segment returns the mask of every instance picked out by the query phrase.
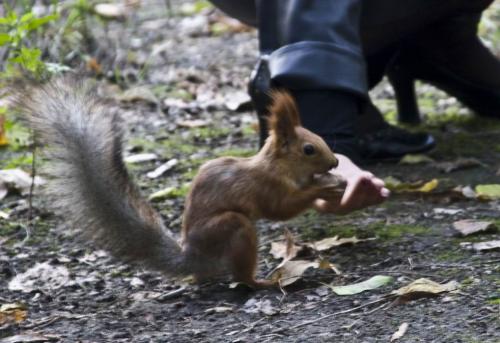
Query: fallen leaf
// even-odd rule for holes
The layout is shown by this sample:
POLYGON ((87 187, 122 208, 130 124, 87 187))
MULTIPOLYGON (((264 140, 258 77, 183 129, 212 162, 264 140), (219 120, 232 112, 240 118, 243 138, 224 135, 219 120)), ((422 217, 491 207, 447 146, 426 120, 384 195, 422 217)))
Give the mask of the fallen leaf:
POLYGON ((197 36, 201 34, 209 32, 209 22, 208 18, 204 15, 195 15, 197 16, 187 17, 182 19, 177 25, 177 29, 179 33, 179 36, 193 36, 191 37, 197 36))
POLYGON ((400 325, 398 329, 391 337, 390 343, 401 338, 404 336, 409 326, 408 323, 405 322, 400 325))
POLYGON ((335 265, 331 264, 324 260, 306 261, 308 260, 285 260, 271 273, 270 278, 274 281, 279 282, 280 286, 283 287, 287 286, 299 280, 306 270, 311 268, 318 269, 328 269, 332 270, 338 274, 339 272, 335 265))
POLYGON ((423 297, 427 297, 436 296, 441 293, 453 291, 458 289, 459 283, 455 281, 451 281, 444 284, 440 284, 425 278, 421 278, 414 281, 408 285, 401 288, 391 293, 398 296, 398 302, 406 302, 415 299, 423 297))
POLYGON ((152 194, 147 198, 151 201, 159 201, 170 198, 177 198, 183 196, 187 193, 190 186, 190 183, 186 183, 178 187, 168 187, 152 194))
POLYGON ((102 72, 102 67, 100 63, 98 62, 96 58, 91 58, 87 60, 86 65, 87 63, 87 68, 97 74, 101 74, 102 72))
POLYGON ((130 281, 130 285, 135 288, 144 286, 144 284, 145 284, 143 280, 137 277, 133 277, 130 281))
POLYGON ((182 127, 191 128, 195 128, 204 127, 210 124, 210 120, 196 119, 194 120, 180 120, 176 122, 178 126, 182 127))
POLYGON ((225 306, 218 306, 210 308, 209 308, 204 311, 206 313, 220 313, 233 312, 233 307, 225 306))
POLYGON ((493 231, 497 229, 495 223, 490 221, 481 221, 469 219, 465 219, 467 220, 462 220, 454 222, 453 225, 454 229, 461 233, 462 236, 466 236, 472 234, 482 232, 493 231))
POLYGON ((12 303, 10 304, 4 304, 0 306, 0 326, 7 323, 19 323, 25 320, 27 316, 27 309, 25 305, 18 303, 12 303))
POLYGON ((417 164, 421 164, 435 162, 435 160, 430 157, 426 155, 420 154, 407 154, 401 159, 399 163, 402 164, 412 165, 417 164))
POLYGON ((124 160, 127 163, 132 163, 130 164, 138 163, 142 163, 157 160, 158 158, 157 154, 151 153, 142 153, 140 154, 136 154, 125 157, 124 160))
POLYGON ((0 115, 0 147, 8 145, 8 141, 7 139, 4 125, 5 121, 5 117, 1 114, 0 115))
POLYGON ((51 335, 41 335, 33 333, 27 333, 25 334, 21 334, 7 337, 0 339, 0 343, 36 343, 49 342, 58 341, 61 339, 57 336, 51 335))
POLYGON ((328 250, 334 247, 346 244, 354 244, 368 240, 366 239, 359 239, 355 236, 348 238, 340 238, 337 236, 333 236, 335 237, 331 237, 323 239, 322 240, 307 244, 316 251, 323 251, 328 250))
POLYGON ((247 313, 263 313, 266 315, 271 316, 276 314, 280 311, 273 306, 272 305, 270 300, 268 299, 258 300, 254 298, 250 298, 243 306, 243 311, 247 313))
POLYGON ((477 196, 476 192, 470 186, 466 186, 466 187, 461 188, 460 192, 461 192, 463 196, 469 199, 475 199, 477 196))
POLYGON ((477 242, 478 243, 464 242, 460 243, 461 246, 468 249, 471 249, 478 252, 484 251, 495 250, 500 249, 500 240, 493 240, 495 241, 477 242))
POLYGON ((439 170, 444 173, 450 173, 454 171, 472 168, 484 165, 480 162, 480 161, 474 158, 460 158, 456 160, 449 162, 442 162, 435 164, 438 170, 439 170))
POLYGON ((428 193, 436 189, 439 184, 439 181, 436 179, 434 179, 426 183, 415 191, 419 192, 428 193))
POLYGON ((108 3, 101 3, 96 5, 95 4, 94 9, 95 13, 106 19, 112 19, 121 20, 125 18, 127 14, 127 12, 126 7, 120 4, 108 3))
POLYGON ((288 260, 278 266, 271 275, 271 279, 278 282, 283 287, 287 286, 299 280, 306 270, 310 268, 319 268, 319 262, 315 261, 297 260, 294 261, 288 260))
POLYGON ((380 287, 392 282, 393 278, 390 276, 376 275, 369 279, 362 282, 357 283, 343 286, 333 286, 329 285, 332 291, 338 295, 352 295, 360 293, 368 290, 372 290, 380 287))
POLYGON ((239 91, 227 95, 225 105, 229 110, 234 111, 243 111, 248 109, 251 105, 251 99, 247 92, 243 92, 239 91))
POLYGON ((142 86, 138 86, 129 89, 125 91, 125 92, 118 96, 118 100, 125 102, 133 102, 142 101, 150 104, 155 105, 159 103, 159 101, 155 94, 148 87, 142 86))
POLYGON ((63 266, 53 266, 47 262, 34 264, 36 265, 23 273, 17 274, 8 284, 8 289, 14 291, 31 292, 35 290, 53 291, 54 290, 69 284, 70 282, 69 272, 67 268, 63 266))
MULTIPOLYGON (((0 211, 0 219, 9 219, 10 216, 9 213, 2 211, 0 211)), ((2 199, 2 195, 0 191, 0 200, 2 199)))
POLYGON ((284 236, 284 241, 278 242, 272 242, 271 245, 270 254, 277 259, 290 260, 296 257, 298 253, 302 248, 302 246, 296 245, 292 233, 287 229, 285 229, 284 236))
MULTIPOLYGON (((4 170, 0 170, 0 200, 4 197, 10 192, 19 192, 23 194, 28 193, 32 183, 32 177, 27 173, 20 169, 8 169, 4 170)), ((45 180, 40 177, 35 176, 34 181, 34 185, 37 186, 44 184, 45 180)))
POLYGON ((408 192, 413 192, 428 193, 436 189, 440 182, 436 179, 426 182, 419 181, 410 183, 403 182, 394 177, 390 176, 384 179, 387 188, 392 191, 401 193, 408 192))
POLYGON ((487 184, 483 185, 477 185, 475 189, 476 192, 478 197, 484 199, 500 199, 500 184, 487 184))
POLYGON ((436 208, 432 211, 436 214, 455 215, 459 213, 461 213, 465 211, 462 209, 443 208, 436 208))
POLYGON ((159 177, 171 169, 178 164, 178 160, 174 158, 168 161, 160 166, 154 170, 146 174, 148 178, 154 179, 159 177))

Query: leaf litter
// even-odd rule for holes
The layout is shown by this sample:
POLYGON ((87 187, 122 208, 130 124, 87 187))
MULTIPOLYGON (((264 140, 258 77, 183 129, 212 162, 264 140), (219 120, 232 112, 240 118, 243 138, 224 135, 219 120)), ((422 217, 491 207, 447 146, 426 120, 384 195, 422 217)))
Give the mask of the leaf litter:
POLYGON ((341 273, 338 266, 321 257, 315 257, 319 253, 341 245, 354 244, 372 239, 359 239, 355 236, 347 238, 340 238, 336 236, 309 243, 300 244, 296 244, 292 234, 287 230, 285 230, 283 241, 271 243, 270 255, 283 261, 269 274, 271 279, 279 283, 281 287, 287 286, 299 280, 306 271, 311 268, 316 269, 330 270, 339 276, 341 273), (293 260, 298 256, 308 256, 313 258, 309 260, 293 260))
POLYGON ((497 227, 495 223, 491 221, 482 221, 470 219, 466 219, 464 220, 457 221, 453 223, 454 229, 459 232, 463 236, 467 236, 472 234, 488 232, 496 231, 497 227))

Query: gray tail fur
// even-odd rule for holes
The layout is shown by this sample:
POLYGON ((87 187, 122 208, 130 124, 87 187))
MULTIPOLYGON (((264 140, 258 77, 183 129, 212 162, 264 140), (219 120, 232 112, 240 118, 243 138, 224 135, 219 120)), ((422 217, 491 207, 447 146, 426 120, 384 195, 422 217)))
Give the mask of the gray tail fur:
POLYGON ((172 275, 180 275, 188 273, 180 246, 169 234, 164 226, 158 213, 143 199, 130 179, 122 159, 122 130, 119 116, 99 98, 94 89, 87 82, 78 81, 73 77, 66 77, 16 93, 15 103, 34 131, 36 141, 47 145, 46 154, 51 163, 48 172, 52 178, 49 192, 55 197, 55 208, 79 230, 85 238, 92 240, 98 247, 109 251, 115 256, 130 262, 137 262, 147 267, 172 275))

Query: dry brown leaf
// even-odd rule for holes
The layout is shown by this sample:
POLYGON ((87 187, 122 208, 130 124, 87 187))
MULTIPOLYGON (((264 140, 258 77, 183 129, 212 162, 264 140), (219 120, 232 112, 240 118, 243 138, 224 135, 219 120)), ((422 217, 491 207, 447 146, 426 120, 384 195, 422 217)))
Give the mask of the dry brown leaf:
POLYGON ((423 297, 427 297, 436 296, 441 293, 454 291, 458 289, 459 283, 454 280, 444 284, 440 284, 431 280, 425 278, 421 278, 414 281, 408 285, 401 288, 397 290, 392 292, 394 294, 398 296, 399 302, 406 302, 415 299, 423 297))
POLYGON ((339 238, 339 236, 333 236, 335 237, 330 237, 311 243, 306 244, 317 251, 323 251, 328 250, 334 247, 346 244, 355 244, 364 241, 368 240, 366 239, 359 239, 355 236, 347 238, 339 238))
POLYGON ((101 74, 102 72, 102 67, 100 63, 98 62, 96 58, 91 58, 87 60, 86 64, 88 69, 95 73, 96 74, 101 74))
POLYGON ((435 165, 441 172, 446 173, 450 173, 454 171, 472 168, 477 167, 482 165, 482 163, 478 160, 474 158, 458 158, 457 160, 449 162, 444 162, 438 163, 435 165))
POLYGON ((461 233, 462 236, 466 236, 472 234, 482 232, 493 231, 497 229, 495 223, 490 221, 481 221, 469 219, 465 219, 467 220, 462 220, 454 222, 453 225, 454 229, 461 233))
POLYGON ((338 274, 340 273, 336 266, 332 264, 325 260, 305 261, 307 260, 285 260, 272 272, 270 278, 274 281, 279 282, 280 286, 284 287, 289 285, 299 280, 306 270, 310 268, 319 269, 328 269, 333 271, 338 274))
POLYGON ((274 257, 278 259, 288 260, 292 259, 297 256, 297 253, 303 248, 300 246, 295 244, 295 241, 291 232, 287 229, 285 229, 284 234, 284 240, 279 242, 272 242, 271 245, 270 254, 274 257))
POLYGON ((398 329, 392 336, 390 342, 392 342, 401 338, 404 336, 409 326, 408 323, 405 322, 400 325, 398 329))
POLYGON ((126 102, 136 102, 141 101, 150 104, 155 105, 159 103, 159 101, 155 94, 152 91, 152 90, 145 86, 137 86, 127 90, 117 97, 119 101, 126 102))
POLYGON ((0 326, 7 323, 19 323, 25 320, 27 316, 27 309, 25 305, 18 303, 12 303, 10 304, 4 304, 0 306, 0 326))

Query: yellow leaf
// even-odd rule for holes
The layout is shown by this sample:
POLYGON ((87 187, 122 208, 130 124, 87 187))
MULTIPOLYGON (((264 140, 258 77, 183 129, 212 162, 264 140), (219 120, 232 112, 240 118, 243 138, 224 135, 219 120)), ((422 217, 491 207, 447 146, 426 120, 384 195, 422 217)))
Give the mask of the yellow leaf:
POLYGON ((5 124, 5 119, 1 114, 0 116, 0 146, 4 146, 8 145, 8 141, 5 133, 4 122, 5 124))
POLYGON ((418 189, 416 190, 419 192, 428 193, 432 191, 438 187, 439 181, 436 179, 434 179, 426 183, 418 189))

